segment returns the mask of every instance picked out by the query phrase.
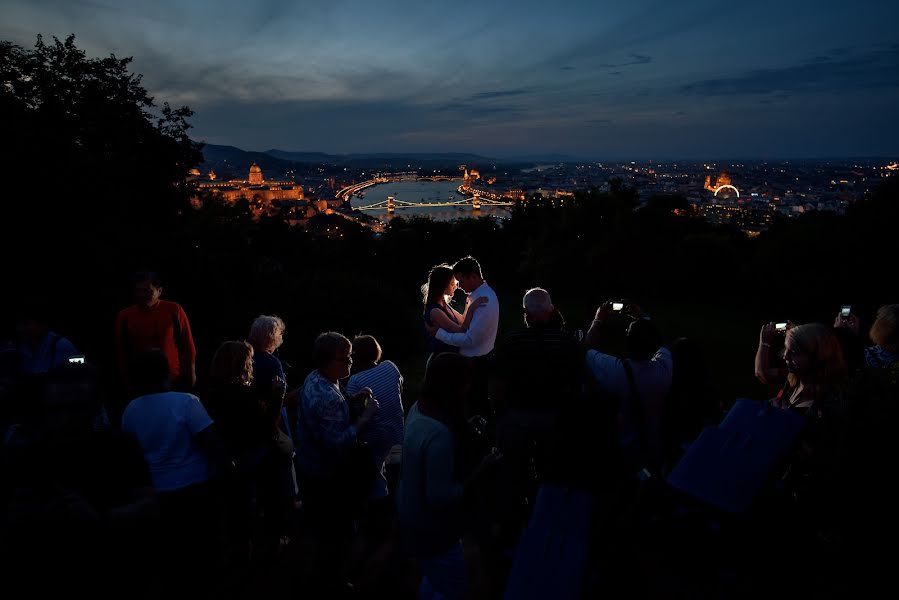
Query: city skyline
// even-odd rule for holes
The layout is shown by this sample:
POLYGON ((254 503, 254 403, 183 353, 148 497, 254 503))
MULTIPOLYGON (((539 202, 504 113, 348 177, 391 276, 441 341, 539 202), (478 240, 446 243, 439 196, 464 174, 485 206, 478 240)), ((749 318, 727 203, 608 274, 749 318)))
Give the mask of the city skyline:
POLYGON ((371 3, 269 0, 255 3, 158 1, 152 7, 136 1, 3 0, 5 18, 0 27, 0 38, 30 48, 38 34, 63 38, 71 33, 89 56, 134 56, 133 68, 157 103, 188 104, 194 111, 192 136, 199 141, 256 150, 320 151, 335 154, 386 152, 468 152, 501 158, 538 154, 563 154, 585 158, 693 159, 710 158, 821 158, 851 156, 895 156, 899 151, 899 125, 894 117, 899 100, 899 5, 883 0, 865 0, 849 6, 822 6, 812 2, 757 2, 749 6, 724 5, 703 0, 679 6, 655 1, 587 3, 500 2, 485 6, 465 0, 441 7, 401 1, 371 3))

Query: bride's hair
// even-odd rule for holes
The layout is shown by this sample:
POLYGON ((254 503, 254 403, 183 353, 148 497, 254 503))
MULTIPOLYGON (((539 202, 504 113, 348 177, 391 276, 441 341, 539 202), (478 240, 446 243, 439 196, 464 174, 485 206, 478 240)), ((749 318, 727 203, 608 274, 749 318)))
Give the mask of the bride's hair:
POLYGON ((423 298, 423 303, 425 307, 430 304, 436 302, 444 293, 447 287, 454 276, 452 266, 445 264, 435 265, 430 271, 428 278, 428 282, 421 286, 421 290, 423 298))

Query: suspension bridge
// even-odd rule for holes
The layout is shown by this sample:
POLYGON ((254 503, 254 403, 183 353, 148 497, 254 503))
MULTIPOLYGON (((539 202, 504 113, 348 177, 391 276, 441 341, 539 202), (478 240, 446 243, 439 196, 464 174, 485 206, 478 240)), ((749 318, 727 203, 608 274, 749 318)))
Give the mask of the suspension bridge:
POLYGON ((410 202, 396 199, 391 195, 385 200, 364 206, 354 208, 361 211, 381 210, 386 209, 388 213, 392 213, 398 209, 402 209, 426 207, 461 207, 471 206, 473 210, 478 210, 483 206, 495 207, 493 206, 509 207, 513 206, 514 202, 508 202, 483 198, 476 196, 453 201, 431 202, 410 202))

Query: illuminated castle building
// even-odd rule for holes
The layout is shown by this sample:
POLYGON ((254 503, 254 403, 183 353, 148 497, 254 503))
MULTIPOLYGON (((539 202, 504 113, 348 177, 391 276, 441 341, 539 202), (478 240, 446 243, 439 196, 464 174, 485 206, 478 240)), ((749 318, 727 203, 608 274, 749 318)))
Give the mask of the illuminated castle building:
POLYGON ((303 187, 294 182, 284 181, 265 181, 261 168, 258 164, 254 163, 249 168, 248 180, 217 181, 215 173, 211 170, 208 175, 209 181, 197 181, 196 186, 198 191, 202 192, 207 191, 221 194, 225 200, 232 202, 243 199, 265 203, 280 200, 301 200, 305 199, 303 187))

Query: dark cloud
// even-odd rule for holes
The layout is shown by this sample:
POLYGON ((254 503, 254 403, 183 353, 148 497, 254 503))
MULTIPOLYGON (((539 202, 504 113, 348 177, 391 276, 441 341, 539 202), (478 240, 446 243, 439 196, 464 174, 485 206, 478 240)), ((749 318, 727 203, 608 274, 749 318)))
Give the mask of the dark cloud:
POLYGON ((497 98, 523 95, 531 92, 532 90, 523 88, 519 89, 482 92, 473 95, 469 98, 471 101, 486 100, 497 98))
POLYGON ((519 105, 487 105, 464 101, 451 101, 451 102, 439 105, 433 108, 439 112, 448 112, 457 113, 464 116, 468 119, 480 120, 493 119, 504 116, 509 117, 520 116, 525 113, 525 108, 519 105))
POLYGON ((632 53, 629 55, 633 60, 615 64, 605 63, 598 65, 603 68, 618 68, 635 65, 646 64, 652 62, 652 57, 648 55, 643 55, 632 53))
POLYGON ((776 69, 763 69, 753 70, 733 77, 702 80, 683 86, 682 91, 689 94, 708 96, 763 94, 778 92, 798 93, 859 91, 895 87, 899 87, 899 48, 892 47, 885 49, 871 49, 854 55, 818 56, 804 61, 797 65, 776 69))

